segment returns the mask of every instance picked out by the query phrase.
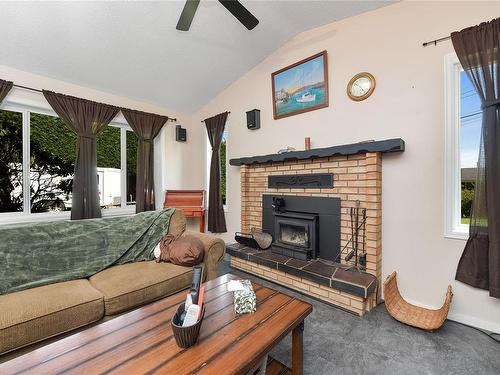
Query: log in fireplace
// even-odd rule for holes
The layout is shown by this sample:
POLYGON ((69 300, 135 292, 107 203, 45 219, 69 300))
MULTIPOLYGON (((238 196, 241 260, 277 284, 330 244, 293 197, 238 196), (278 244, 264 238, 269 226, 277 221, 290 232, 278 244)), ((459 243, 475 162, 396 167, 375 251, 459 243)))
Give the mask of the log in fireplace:
POLYGON ((321 258, 335 261, 340 251, 340 199, 332 197, 315 197, 272 195, 263 195, 263 216, 262 229, 273 236, 272 251, 279 254, 303 260, 321 258))

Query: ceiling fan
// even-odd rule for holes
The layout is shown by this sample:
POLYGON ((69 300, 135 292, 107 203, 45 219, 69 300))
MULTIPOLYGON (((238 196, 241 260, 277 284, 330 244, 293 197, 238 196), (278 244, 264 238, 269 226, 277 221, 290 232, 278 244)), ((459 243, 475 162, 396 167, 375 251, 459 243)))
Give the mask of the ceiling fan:
MULTIPOLYGON (((235 0, 219 0, 220 3, 230 12, 249 30, 251 30, 256 27, 259 22, 257 18, 250 13, 239 1, 235 0)), ((192 22, 194 16, 198 7, 200 0, 186 0, 184 7, 179 20, 177 24, 176 29, 182 31, 188 31, 192 22)))

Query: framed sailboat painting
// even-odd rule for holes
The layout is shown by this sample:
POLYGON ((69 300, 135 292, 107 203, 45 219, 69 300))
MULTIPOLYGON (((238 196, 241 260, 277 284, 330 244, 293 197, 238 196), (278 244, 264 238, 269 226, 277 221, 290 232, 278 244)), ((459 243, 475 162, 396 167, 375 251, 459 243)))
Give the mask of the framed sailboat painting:
POLYGON ((278 119, 322 108, 328 107, 328 78, 327 51, 323 51, 319 53, 272 73, 271 77, 272 81, 273 99, 273 111, 274 119, 278 119))

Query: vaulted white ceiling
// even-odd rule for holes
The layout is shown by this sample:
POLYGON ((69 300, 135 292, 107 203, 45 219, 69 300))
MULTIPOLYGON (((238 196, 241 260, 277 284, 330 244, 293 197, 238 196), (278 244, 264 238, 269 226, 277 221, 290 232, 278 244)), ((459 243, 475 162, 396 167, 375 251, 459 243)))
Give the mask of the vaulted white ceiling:
POLYGON ((0 2, 0 64, 46 76, 171 108, 183 112, 194 111, 292 37, 305 30, 387 5, 387 1, 241 1, 261 22, 253 31, 247 31, 218 1, 202 0, 189 32, 176 31, 175 27, 185 1, 127 2, 0 2))

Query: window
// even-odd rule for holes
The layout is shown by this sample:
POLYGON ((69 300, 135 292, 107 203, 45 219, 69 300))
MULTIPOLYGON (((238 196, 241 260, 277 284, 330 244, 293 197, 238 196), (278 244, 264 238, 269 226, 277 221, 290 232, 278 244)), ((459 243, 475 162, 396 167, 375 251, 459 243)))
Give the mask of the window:
MULTIPOLYGON (((228 164, 227 155, 227 139, 228 137, 227 126, 224 131, 222 140, 220 148, 220 179, 221 197, 223 204, 226 209, 227 206, 227 162, 228 164)), ((210 172, 211 150, 211 146, 207 136, 206 141, 207 149, 206 182, 206 186, 209 187, 210 172)), ((207 203, 208 205, 208 198, 207 203)))
POLYGON ((98 136, 96 141, 97 155, 97 168, 100 206, 107 209, 120 208, 122 200, 121 187, 121 128, 113 126, 107 126, 98 136))
MULTIPOLYGON (((76 135, 51 111, 38 110, 16 105, 2 105, 0 112, 0 222, 29 221, 48 216, 58 218, 67 218, 72 205, 71 196, 76 155, 76 135), (19 216, 12 217, 12 212, 19 216)), ((111 123, 97 137, 96 145, 97 151, 97 167, 100 202, 104 216, 108 212, 118 213, 117 209, 127 212, 132 211, 135 204, 135 196, 137 137, 126 123, 111 123)))
POLYGON ((465 72, 463 70, 460 74, 460 161, 461 174, 461 224, 470 224, 472 202, 474 194, 474 189, 476 174, 476 168, 478 160, 481 129, 482 113, 480 99, 476 91, 465 72))
POLYGON ((22 212, 24 204, 23 177, 23 115, 19 112, 4 110, 0 110, 0 212, 22 212))
POLYGON ((131 131, 127 131, 126 134, 126 205, 135 205, 136 199, 136 177, 137 155, 138 139, 136 135, 131 131))
POLYGON ((30 212, 33 213, 71 211, 71 196, 76 149, 76 136, 63 122, 59 117, 35 113, 29 113, 30 125, 30 172, 29 176, 30 188, 30 212))
POLYGON ((446 236, 454 238, 467 238, 470 219, 477 165, 481 130, 482 112, 480 106, 480 99, 468 77, 461 67, 456 55, 452 54, 446 57, 446 153, 445 158, 446 164, 445 169, 446 181, 445 202, 446 206, 445 223, 446 236))

